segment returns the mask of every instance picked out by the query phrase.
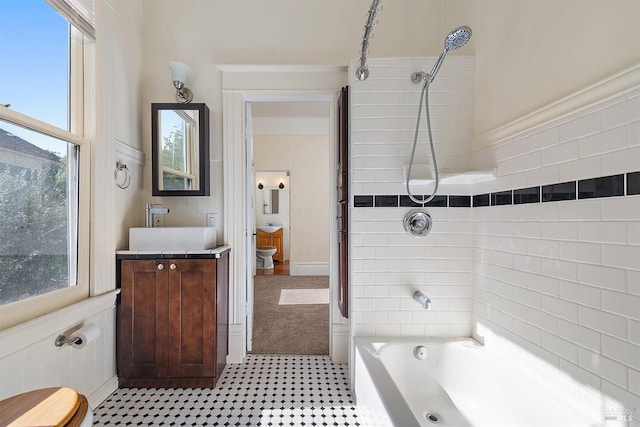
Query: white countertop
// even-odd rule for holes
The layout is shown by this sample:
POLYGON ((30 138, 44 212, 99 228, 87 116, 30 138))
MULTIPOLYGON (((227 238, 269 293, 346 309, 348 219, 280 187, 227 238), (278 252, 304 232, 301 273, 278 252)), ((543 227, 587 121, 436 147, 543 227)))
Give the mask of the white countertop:
POLYGON ((186 250, 182 249, 174 250, 169 249, 161 251, 153 250, 117 250, 116 255, 134 256, 147 255, 145 256, 154 255, 165 258, 169 256, 173 256, 206 255, 218 257, 223 253, 230 250, 232 248, 228 244, 210 249, 196 249, 186 250))

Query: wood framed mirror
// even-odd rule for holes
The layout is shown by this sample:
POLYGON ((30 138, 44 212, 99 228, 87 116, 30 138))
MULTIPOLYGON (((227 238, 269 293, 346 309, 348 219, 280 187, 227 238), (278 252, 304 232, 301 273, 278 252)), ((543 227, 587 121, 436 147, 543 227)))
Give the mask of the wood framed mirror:
POLYGON ((210 196, 209 151, 209 108, 203 103, 184 104, 178 103, 152 103, 152 196, 210 196))

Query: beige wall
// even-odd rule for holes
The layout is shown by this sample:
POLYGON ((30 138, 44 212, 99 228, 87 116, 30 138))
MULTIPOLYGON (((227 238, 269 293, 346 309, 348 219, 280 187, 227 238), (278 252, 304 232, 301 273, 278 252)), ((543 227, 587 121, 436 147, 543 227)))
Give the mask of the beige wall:
MULTIPOLYGON (((469 45, 450 54, 476 55, 475 130, 478 135, 519 117, 638 61, 640 57, 640 38, 625 36, 635 26, 640 15, 640 3, 636 0, 394 0, 384 2, 370 47, 370 57, 415 57, 436 56, 441 52, 445 35, 454 27, 465 24, 473 28, 473 36, 469 45)), ((221 109, 220 76, 215 64, 312 64, 347 65, 350 59, 358 57, 363 24, 370 0, 309 0, 302 2, 294 0, 265 1, 257 0, 144 0, 144 106, 151 102, 170 101, 174 98, 167 63, 175 59, 189 64, 193 70, 188 79, 195 94, 195 102, 207 102, 212 109, 213 121, 212 159, 220 159, 221 123, 219 113, 221 109)), ((215 196, 198 204, 210 206, 219 205, 222 200, 215 196)), ((148 118, 145 127, 145 148, 148 144, 148 118)), ((214 192, 221 192, 218 178, 214 184, 214 192)), ((216 168, 213 177, 221 178, 216 168)), ((144 118, 150 113, 143 109, 144 118)))
POLYGON ((97 59, 99 79, 98 84, 98 133, 94 147, 95 193, 101 197, 94 197, 94 223, 103 225, 94 229, 95 253, 102 258, 100 272, 95 277, 98 293, 115 288, 115 269, 112 251, 128 247, 128 228, 139 225, 143 218, 144 207, 143 174, 144 159, 141 113, 145 109, 142 97, 142 81, 143 63, 140 53, 143 49, 143 29, 144 23, 143 6, 139 3, 126 0, 109 0, 113 7, 104 6, 104 17, 99 21, 104 27, 99 34, 100 52, 97 59), (114 185, 113 176, 116 161, 124 163, 131 173, 131 183, 127 189, 119 189, 114 185))
POLYGON ((325 135, 316 136, 304 135, 254 135, 254 158, 256 170, 290 170, 290 176, 290 258, 291 263, 329 262, 329 208, 330 198, 329 157, 329 137, 325 135))
POLYGON ((635 0, 456 0, 445 2, 444 19, 453 26, 462 21, 473 28, 473 47, 476 58, 476 85, 475 124, 477 136, 573 93, 630 65, 640 61, 640 37, 631 36, 640 16, 640 2, 635 0))
POLYGON ((97 39, 95 46, 95 104, 87 108, 91 113, 89 119, 96 122, 96 131, 90 135, 92 156, 91 199, 92 206, 91 291, 96 297, 85 300, 25 323, 0 331, 0 399, 37 388, 65 385, 76 389, 87 396, 91 406, 95 407, 117 388, 115 352, 116 301, 115 288, 115 252, 125 235, 142 190, 141 176, 142 170, 141 143, 141 62, 143 15, 142 3, 125 0, 96 1, 97 39), (102 332, 99 337, 81 350, 66 346, 58 348, 53 345, 58 334, 66 334, 87 323, 95 323, 102 332), (113 176, 116 160, 124 161, 132 172, 132 183, 127 190, 116 189, 113 176))

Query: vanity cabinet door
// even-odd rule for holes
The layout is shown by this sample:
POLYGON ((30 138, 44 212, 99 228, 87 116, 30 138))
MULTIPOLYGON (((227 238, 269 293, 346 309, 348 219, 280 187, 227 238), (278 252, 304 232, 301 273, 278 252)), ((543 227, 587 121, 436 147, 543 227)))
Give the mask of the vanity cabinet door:
POLYGON ((169 362, 168 377, 215 377, 216 369, 215 363, 216 341, 216 260, 211 260, 195 259, 191 260, 171 260, 168 271, 169 278, 168 295, 169 362))
POLYGON ((271 233, 268 233, 261 230, 257 230, 256 239, 256 247, 266 247, 273 246, 272 244, 272 240, 270 236, 271 233))
POLYGON ((284 262, 283 249, 283 230, 282 228, 271 234, 272 234, 272 246, 276 248, 277 250, 273 257, 274 260, 282 263, 284 262))
POLYGON ((276 252, 273 256, 273 260, 282 263, 284 262, 283 247, 283 229, 281 228, 274 232, 266 232, 262 230, 258 229, 256 236, 256 247, 276 247, 276 252))
POLYGON ((155 260, 123 260, 121 264, 121 285, 120 304, 118 310, 118 334, 117 347, 119 375, 125 378, 159 378, 164 376, 167 370, 167 330, 166 326, 168 285, 167 262, 155 260))

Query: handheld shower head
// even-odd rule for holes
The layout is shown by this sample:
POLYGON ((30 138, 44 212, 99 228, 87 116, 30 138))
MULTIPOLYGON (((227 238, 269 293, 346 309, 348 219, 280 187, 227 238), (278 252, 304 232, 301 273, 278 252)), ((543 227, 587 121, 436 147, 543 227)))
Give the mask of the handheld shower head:
MULTIPOLYGON (((411 154, 405 183, 408 196, 415 203, 424 205, 433 199, 437 193, 440 179, 437 164, 436 154, 434 148, 430 118, 428 97, 429 87, 440 67, 448 51, 460 48, 468 42, 471 36, 472 32, 470 28, 466 26, 461 26, 450 32, 445 39, 444 47, 443 51, 437 60, 430 74, 421 71, 412 73, 411 78, 414 83, 424 82, 422 87, 412 151, 411 154), (435 180, 433 189, 431 195, 427 198, 417 199, 411 192, 409 183, 417 144, 419 130, 420 118, 423 99, 424 101, 428 138, 435 180)), ((406 228, 406 219, 405 217, 405 230, 406 228)))
POLYGON ((448 51, 457 49, 465 45, 471 37, 473 31, 467 26, 462 26, 453 30, 446 36, 443 51, 429 74, 428 82, 431 83, 439 69, 448 51))
POLYGON ((445 51, 453 50, 457 49, 465 45, 471 37, 472 33, 472 29, 466 26, 461 26, 451 31, 447 36, 445 40, 445 51))

